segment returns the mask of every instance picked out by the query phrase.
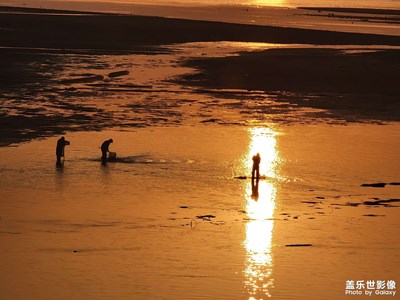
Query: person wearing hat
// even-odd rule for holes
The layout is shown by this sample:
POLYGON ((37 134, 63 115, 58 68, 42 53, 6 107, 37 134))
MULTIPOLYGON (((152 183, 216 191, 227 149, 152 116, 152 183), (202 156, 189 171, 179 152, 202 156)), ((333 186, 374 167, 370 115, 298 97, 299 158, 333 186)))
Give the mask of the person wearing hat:
POLYGON ((113 144, 113 139, 109 139, 105 141, 104 141, 101 146, 102 157, 101 158, 103 163, 107 161, 107 154, 109 151, 109 147, 112 142, 113 144))

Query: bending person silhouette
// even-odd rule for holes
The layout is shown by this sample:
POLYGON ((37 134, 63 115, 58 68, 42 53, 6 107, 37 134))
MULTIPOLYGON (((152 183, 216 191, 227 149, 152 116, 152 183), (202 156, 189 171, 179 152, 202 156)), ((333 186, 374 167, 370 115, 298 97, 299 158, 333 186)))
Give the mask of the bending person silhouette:
POLYGON ((256 180, 259 180, 260 176, 259 169, 261 158, 258 152, 257 154, 252 157, 253 162, 252 171, 252 179, 253 181, 256 177, 256 180))
POLYGON ((113 143, 113 139, 109 139, 109 140, 104 141, 101 146, 102 157, 101 158, 103 163, 106 163, 107 161, 107 153, 110 152, 109 149, 110 144, 113 143))
POLYGON ((59 139, 58 138, 56 149, 56 157, 57 159, 56 164, 57 166, 61 166, 61 157, 65 157, 65 147, 66 145, 70 145, 70 142, 64 139, 66 138, 64 136, 59 139))

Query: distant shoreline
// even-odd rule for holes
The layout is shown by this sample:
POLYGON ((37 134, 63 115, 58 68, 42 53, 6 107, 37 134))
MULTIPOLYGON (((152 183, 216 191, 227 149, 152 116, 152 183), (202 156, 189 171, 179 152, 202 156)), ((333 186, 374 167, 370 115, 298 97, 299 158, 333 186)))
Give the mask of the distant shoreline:
MULTIPOLYGON (((397 15, 400 15, 400 9, 388 8, 371 8, 349 7, 308 6, 299 6, 295 7, 287 6, 266 6, 262 8, 281 8, 311 10, 321 11, 338 12, 346 13, 369 14, 397 15)), ((40 8, 35 7, 23 6, 16 6, 0 5, 0 11, 5 12, 5 11, 12 12, 29 12, 46 13, 53 12, 51 13, 88 14, 125 14, 129 15, 129 12, 120 12, 116 13, 112 11, 108 12, 84 10, 80 9, 77 10, 73 9, 60 9, 40 7, 40 8)), ((164 5, 158 4, 146 5, 142 5, 133 3, 129 5, 132 7, 140 6, 159 7, 181 8, 181 6, 175 5, 164 5)), ((217 5, 217 7, 232 7, 236 6, 246 8, 259 7, 256 5, 217 5)), ((216 7, 214 6, 200 5, 196 5, 192 7, 216 7)), ((118 3, 111 3, 114 4, 120 4, 118 3)))
POLYGON ((6 6, 0 6, 0 13, 26 13, 37 14, 35 13, 42 14, 78 14, 93 15, 102 14, 106 14, 108 13, 96 12, 85 11, 75 10, 61 10, 57 9, 39 8, 26 7, 6 6))
POLYGON ((369 14, 374 14, 393 15, 400 15, 400 10, 392 9, 385 9, 365 8, 349 8, 329 7, 298 7, 298 9, 310 10, 321 11, 335 12, 348 13, 369 14))
POLYGON ((72 49, 116 50, 133 51, 140 46, 154 46, 190 42, 230 41, 293 44, 348 45, 385 45, 400 46, 400 37, 372 34, 349 33, 334 31, 311 29, 303 29, 284 27, 239 24, 209 21, 201 21, 171 18, 128 15, 104 14, 79 14, 75 12, 70 14, 66 11, 40 10, 50 13, 42 15, 26 13, 30 11, 35 13, 39 11, 25 8, 22 14, 15 13, 19 10, 15 7, 13 12, 4 12, 4 7, 0 7, 1 16, 0 21, 1 34, 0 41, 0 47, 14 47, 72 49), (53 11, 57 14, 49 14, 53 11))

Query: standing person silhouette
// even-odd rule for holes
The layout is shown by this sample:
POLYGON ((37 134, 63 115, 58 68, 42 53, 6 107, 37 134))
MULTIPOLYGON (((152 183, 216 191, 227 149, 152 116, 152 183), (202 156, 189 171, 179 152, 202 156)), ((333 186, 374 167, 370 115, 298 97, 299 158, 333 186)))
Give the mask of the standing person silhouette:
POLYGON ((56 164, 57 166, 61 166, 62 165, 61 161, 61 157, 64 157, 65 155, 65 147, 66 145, 70 145, 70 142, 64 139, 66 138, 64 136, 59 139, 58 138, 56 149, 56 157, 57 159, 56 164))
POLYGON ((252 179, 253 181, 256 177, 257 182, 258 181, 260 177, 259 168, 260 163, 261 159, 260 154, 258 153, 252 157, 253 162, 252 171, 252 179))
POLYGON ((109 139, 105 141, 104 141, 101 146, 102 157, 101 157, 103 164, 107 162, 107 154, 109 151, 109 147, 112 142, 113 144, 113 139, 109 139))

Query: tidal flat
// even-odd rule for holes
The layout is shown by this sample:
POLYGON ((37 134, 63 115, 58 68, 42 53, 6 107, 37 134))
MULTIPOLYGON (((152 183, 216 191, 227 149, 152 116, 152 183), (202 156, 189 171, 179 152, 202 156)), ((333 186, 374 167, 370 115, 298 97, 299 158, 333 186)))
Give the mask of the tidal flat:
POLYGON ((400 135, 398 93, 398 36, 388 36, 263 27, 130 16, 134 30, 112 35, 128 23, 128 16, 73 15, 63 12, 62 17, 7 13, 1 15, 0 120, 0 225, 1 255, 0 292, 5 299, 232 299, 348 299, 345 293, 347 280, 397 281, 400 262, 398 233, 400 209, 400 135), (110 149, 118 154, 116 161, 101 165, 99 145, 108 138, 114 138, 110 149), (61 168, 55 165, 55 145, 62 134, 72 143, 65 150, 65 160, 61 168), (251 182, 252 155, 260 153, 262 178, 258 183, 251 182), (92 24, 73 36, 68 29, 82 24, 92 24), (158 31, 183 24, 189 25, 182 32, 158 31), (105 25, 109 28, 100 36, 88 36, 105 25), (147 27, 149 34, 127 35, 147 27), (254 35, 245 34, 255 28, 254 35))

